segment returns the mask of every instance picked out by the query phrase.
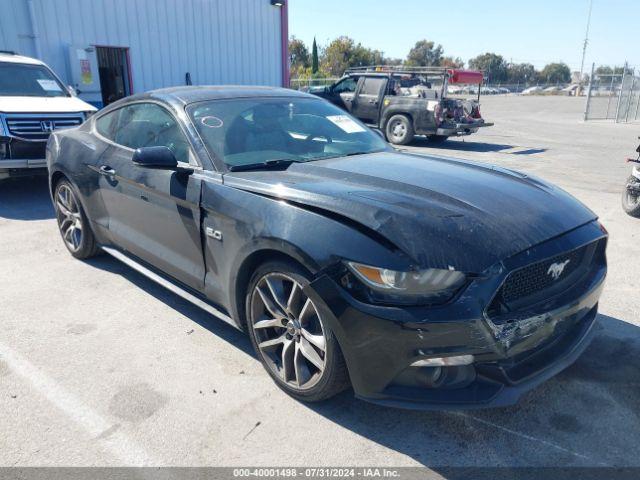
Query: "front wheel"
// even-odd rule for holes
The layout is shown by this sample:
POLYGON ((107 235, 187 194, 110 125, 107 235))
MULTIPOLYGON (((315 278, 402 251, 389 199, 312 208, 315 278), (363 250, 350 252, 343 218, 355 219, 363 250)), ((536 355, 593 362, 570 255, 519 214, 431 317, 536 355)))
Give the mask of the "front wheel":
POLYGON ((81 205, 76 192, 71 183, 66 180, 62 180, 56 186, 54 192, 54 206, 58 225, 61 236, 66 247, 73 257, 80 259, 86 259, 95 256, 99 251, 97 244, 85 213, 81 205))
POLYGON ((630 191, 626 186, 622 196, 622 206, 625 212, 629 215, 640 219, 640 196, 636 192, 640 191, 640 185, 638 181, 634 176, 630 176, 627 181, 627 184, 635 184, 638 190, 630 191))
POLYGON ((386 125, 385 132, 387 138, 390 143, 397 145, 407 145, 413 141, 415 134, 411 120, 405 115, 398 114, 391 117, 386 125))
POLYGON ((253 346, 264 367, 280 388, 296 399, 308 402, 320 401, 331 397, 348 387, 349 383, 345 362, 337 342, 322 316, 317 304, 303 290, 309 287, 308 274, 295 264, 281 261, 266 263, 257 270, 251 279, 246 300, 247 325, 253 346))

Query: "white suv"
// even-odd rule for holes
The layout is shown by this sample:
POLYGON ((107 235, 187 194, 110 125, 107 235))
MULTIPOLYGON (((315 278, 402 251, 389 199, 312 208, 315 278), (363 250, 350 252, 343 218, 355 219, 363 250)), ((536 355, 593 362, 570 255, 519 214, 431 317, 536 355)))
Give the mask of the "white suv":
POLYGON ((46 172, 45 150, 50 133, 55 130, 79 126, 90 115, 95 112, 96 108, 76 97, 72 91, 66 87, 47 65, 36 59, 21 56, 8 52, 0 52, 0 180, 12 176, 46 172))

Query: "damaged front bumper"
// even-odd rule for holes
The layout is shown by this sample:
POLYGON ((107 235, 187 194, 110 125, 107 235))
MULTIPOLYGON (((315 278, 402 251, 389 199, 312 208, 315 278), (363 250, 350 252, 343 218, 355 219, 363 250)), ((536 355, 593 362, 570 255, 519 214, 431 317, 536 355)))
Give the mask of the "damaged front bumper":
POLYGON ((496 407, 516 403, 522 394, 550 378, 575 361, 588 345, 593 334, 598 302, 606 274, 606 262, 604 255, 606 235, 595 221, 558 238, 530 249, 489 269, 486 274, 473 280, 454 300, 445 305, 430 307, 389 307, 364 304, 353 298, 329 275, 321 275, 310 285, 323 301, 323 316, 336 336, 345 357, 356 396, 368 401, 389 406, 418 409, 458 409, 496 407), (486 313, 497 291, 510 273, 520 268, 590 244, 597 245, 597 252, 588 271, 568 289, 534 305, 515 312, 500 313, 499 320, 486 313), (413 366, 423 360, 454 356, 474 359, 472 364, 453 366, 413 366))

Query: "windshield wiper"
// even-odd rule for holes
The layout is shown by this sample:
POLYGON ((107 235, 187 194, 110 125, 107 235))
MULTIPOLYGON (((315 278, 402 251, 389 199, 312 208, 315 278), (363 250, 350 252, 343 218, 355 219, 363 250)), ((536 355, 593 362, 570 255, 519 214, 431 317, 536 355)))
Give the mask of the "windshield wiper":
POLYGON ((316 158, 315 160, 326 160, 339 158, 352 156, 365 155, 373 154, 377 153, 381 153, 385 151, 387 151, 383 149, 379 149, 381 150, 363 151, 365 152, 359 151, 347 153, 316 158))
POLYGON ((293 159, 276 159, 263 162, 241 165, 234 165, 229 167, 229 170, 233 172, 266 169, 288 168, 292 163, 301 163, 301 161, 293 159))

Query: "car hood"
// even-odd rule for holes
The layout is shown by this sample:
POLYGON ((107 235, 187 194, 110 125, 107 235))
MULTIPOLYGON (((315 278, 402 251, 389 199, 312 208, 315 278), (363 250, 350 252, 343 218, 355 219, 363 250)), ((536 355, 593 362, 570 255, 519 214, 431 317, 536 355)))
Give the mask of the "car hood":
POLYGON ((376 231, 412 258, 417 267, 450 268, 465 272, 479 273, 499 261, 596 219, 596 215, 563 190, 524 174, 498 167, 449 158, 385 152, 381 153, 294 164, 285 171, 254 171, 225 174, 224 183, 234 187, 320 209, 348 218, 376 231))
POLYGON ((44 97, 0 96, 0 112, 5 113, 72 113, 88 111, 96 111, 95 107, 87 103, 76 97, 44 97))

